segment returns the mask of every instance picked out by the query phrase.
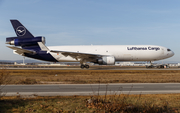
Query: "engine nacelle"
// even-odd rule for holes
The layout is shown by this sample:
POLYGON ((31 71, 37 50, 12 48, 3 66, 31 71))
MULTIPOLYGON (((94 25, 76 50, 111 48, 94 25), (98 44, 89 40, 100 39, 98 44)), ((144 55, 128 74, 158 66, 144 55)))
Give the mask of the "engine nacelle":
POLYGON ((43 42, 41 43, 45 44, 45 37, 35 37, 33 38, 17 38, 9 42, 6 43, 8 44, 18 46, 26 46, 37 45, 37 42, 43 42))
POLYGON ((114 56, 109 56, 107 57, 102 57, 101 59, 97 59, 99 60, 97 61, 99 65, 114 65, 115 64, 115 60, 114 56))

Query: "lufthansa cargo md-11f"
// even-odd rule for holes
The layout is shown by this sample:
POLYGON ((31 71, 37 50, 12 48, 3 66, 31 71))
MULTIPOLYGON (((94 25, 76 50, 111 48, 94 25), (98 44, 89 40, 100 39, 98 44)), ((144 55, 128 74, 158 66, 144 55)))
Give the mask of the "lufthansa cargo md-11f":
POLYGON ((93 45, 87 46, 89 45, 83 46, 52 46, 46 47, 45 44, 45 37, 39 36, 41 37, 35 37, 17 20, 10 20, 17 36, 18 37, 12 37, 6 38, 6 44, 15 45, 13 46, 6 46, 14 50, 14 53, 17 54, 27 57, 33 58, 35 59, 53 62, 80 62, 81 64, 81 68, 89 68, 89 66, 86 62, 92 62, 96 64, 103 65, 114 65, 116 61, 153 61, 165 59, 173 56, 175 54, 171 50, 165 47, 153 45, 93 45))

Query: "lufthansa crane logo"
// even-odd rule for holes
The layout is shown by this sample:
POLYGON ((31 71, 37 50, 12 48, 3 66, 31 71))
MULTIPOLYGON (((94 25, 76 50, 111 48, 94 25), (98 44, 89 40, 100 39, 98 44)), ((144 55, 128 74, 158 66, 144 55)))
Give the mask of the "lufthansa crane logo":
POLYGON ((17 35, 20 36, 24 36, 26 32, 26 30, 23 26, 19 26, 16 30, 17 35))

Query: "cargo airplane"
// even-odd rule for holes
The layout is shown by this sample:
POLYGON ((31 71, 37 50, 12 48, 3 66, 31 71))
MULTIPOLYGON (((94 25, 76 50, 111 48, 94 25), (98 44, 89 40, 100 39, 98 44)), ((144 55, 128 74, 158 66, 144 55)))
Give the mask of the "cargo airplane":
POLYGON ((14 53, 19 55, 45 61, 56 62, 80 62, 81 66, 79 66, 83 69, 84 68, 89 68, 88 62, 90 62, 101 65, 114 65, 116 61, 150 61, 148 62, 155 61, 165 59, 173 56, 174 54, 175 53, 168 48, 160 46, 154 45, 99 45, 69 46, 50 46, 46 47, 45 42, 45 37, 41 36, 35 37, 17 20, 10 20, 13 27, 17 36, 18 37, 12 37, 6 38, 6 44, 15 45, 13 46, 6 46, 9 48, 13 49, 14 53))

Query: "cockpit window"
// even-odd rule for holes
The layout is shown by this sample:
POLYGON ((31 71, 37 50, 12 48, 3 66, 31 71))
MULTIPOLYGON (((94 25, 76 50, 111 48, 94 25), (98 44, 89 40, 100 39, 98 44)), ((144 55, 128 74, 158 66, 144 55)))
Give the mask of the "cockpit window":
POLYGON ((167 51, 172 51, 169 49, 167 49, 167 51))

